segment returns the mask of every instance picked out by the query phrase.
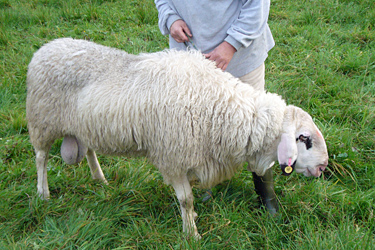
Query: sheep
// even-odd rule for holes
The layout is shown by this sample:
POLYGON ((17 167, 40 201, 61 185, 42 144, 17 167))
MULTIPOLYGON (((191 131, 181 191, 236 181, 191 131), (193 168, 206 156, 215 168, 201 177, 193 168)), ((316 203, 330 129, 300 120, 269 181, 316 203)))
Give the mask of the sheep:
POLYGON ((85 154, 93 177, 107 183, 94 152, 111 155, 129 156, 136 155, 146 156, 161 173, 166 184, 172 185, 180 204, 184 233, 200 238, 194 219, 198 215, 194 212, 192 187, 209 188, 231 177, 247 161, 249 170, 261 176, 278 161, 283 173, 287 175, 294 170, 307 176, 319 177, 328 164, 328 154, 324 138, 309 114, 297 107, 288 104, 277 94, 256 90, 218 68, 198 51, 187 51, 165 50, 160 52, 135 55, 87 41, 63 38, 48 43, 40 48, 34 55, 28 67, 26 108, 30 140, 35 149, 37 173, 37 191, 41 198, 48 199, 47 165, 49 149, 56 139, 64 138, 61 149, 62 157, 69 164, 78 163, 85 154))

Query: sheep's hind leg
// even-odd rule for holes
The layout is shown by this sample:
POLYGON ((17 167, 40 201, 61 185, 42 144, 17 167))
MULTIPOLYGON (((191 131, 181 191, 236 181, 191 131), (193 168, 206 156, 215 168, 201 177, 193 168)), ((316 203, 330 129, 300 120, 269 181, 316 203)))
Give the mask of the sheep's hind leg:
POLYGON ((102 181, 106 184, 108 184, 108 183, 103 173, 97 158, 95 151, 89 148, 87 151, 86 157, 90 168, 91 174, 93 179, 101 180, 102 181))
POLYGON ((47 177, 47 168, 48 158, 49 148, 45 149, 35 149, 36 155, 37 178, 37 191, 39 196, 43 199, 48 199, 50 196, 47 177))
POLYGON ((192 192, 192 188, 186 176, 179 178, 173 178, 173 182, 172 185, 176 193, 178 199, 180 203, 181 214, 183 222, 183 232, 187 233, 188 235, 193 236, 197 239, 200 239, 201 237, 198 232, 194 219, 198 216, 194 211, 194 205, 193 207, 194 197, 192 192))

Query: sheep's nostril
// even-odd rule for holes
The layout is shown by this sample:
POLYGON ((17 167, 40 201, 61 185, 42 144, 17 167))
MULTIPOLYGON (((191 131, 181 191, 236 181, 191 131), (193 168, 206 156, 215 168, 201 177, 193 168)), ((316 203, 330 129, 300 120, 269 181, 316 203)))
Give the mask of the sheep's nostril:
POLYGON ((324 166, 322 166, 318 169, 320 169, 320 171, 325 171, 326 167, 324 166))

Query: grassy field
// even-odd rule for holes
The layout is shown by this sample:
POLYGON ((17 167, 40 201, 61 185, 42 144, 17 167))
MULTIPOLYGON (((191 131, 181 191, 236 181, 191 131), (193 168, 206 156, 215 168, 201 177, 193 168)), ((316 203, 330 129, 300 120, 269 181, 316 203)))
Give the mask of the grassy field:
POLYGON ((272 50, 266 63, 267 89, 283 96, 289 104, 297 105, 310 113, 326 138, 330 158, 328 171, 320 179, 308 178, 295 174, 288 177, 281 176, 281 172, 275 165, 275 188, 280 204, 280 213, 274 218, 259 208, 250 173, 245 170, 240 172, 230 181, 224 182, 213 189, 213 198, 203 202, 204 190, 194 190, 196 198, 195 207, 199 217, 197 225, 203 237, 198 243, 183 236, 178 203, 172 188, 164 184, 161 175, 143 158, 98 157, 109 183, 108 187, 92 180, 85 160, 78 167, 63 164, 59 151, 60 141, 53 146, 48 167, 51 196, 50 201, 41 201, 36 194, 36 173, 33 148, 29 141, 25 115, 26 79, 27 66, 34 52, 45 43, 58 37, 70 37, 86 39, 134 53, 160 51, 168 46, 168 39, 160 34, 157 24, 157 12, 151 0, 106 1, 102 0, 0 0, 0 249, 374 249, 375 241, 374 199, 375 195, 375 12, 372 0, 272 0, 269 24, 276 40, 276 47, 272 50))

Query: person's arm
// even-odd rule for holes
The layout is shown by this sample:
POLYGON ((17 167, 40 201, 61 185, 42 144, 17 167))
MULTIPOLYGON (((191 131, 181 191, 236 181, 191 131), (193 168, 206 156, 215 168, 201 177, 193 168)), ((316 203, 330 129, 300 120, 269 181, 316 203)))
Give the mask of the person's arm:
POLYGON ((206 58, 210 60, 215 62, 217 67, 223 69, 221 70, 226 70, 227 67, 233 56, 236 51, 235 47, 228 43, 228 42, 225 41, 218 46, 214 49, 214 50, 207 54, 204 54, 206 58))
POLYGON ((188 42, 189 40, 187 36, 192 37, 192 34, 186 23, 182 19, 181 17, 177 15, 169 5, 167 0, 155 0, 155 4, 158 11, 159 24, 159 28, 162 34, 165 35, 170 34, 174 40, 175 40, 179 43, 188 42))
POLYGON ((159 21, 158 22, 159 28, 162 34, 166 35, 170 34, 170 28, 174 22, 181 19, 177 14, 169 5, 167 0, 154 0, 155 4, 158 11, 158 17, 159 21))
POLYGON ((216 62, 216 66, 224 70, 226 69, 234 54, 241 46, 248 47, 251 43, 251 42, 262 34, 267 26, 270 4, 270 0, 249 0, 245 1, 242 7, 238 18, 236 19, 227 32, 228 35, 222 43, 212 51, 206 55, 205 53, 206 58, 216 62))
POLYGON ((248 47, 252 42, 255 39, 262 35, 266 28, 268 20, 270 7, 270 0, 249 0, 245 1, 241 9, 239 16, 233 23, 227 32, 228 36, 224 40, 229 43, 238 50, 241 46, 248 47))
POLYGON ((171 25, 170 29, 170 33, 174 40, 175 40, 179 43, 188 42, 189 40, 190 39, 186 36, 192 37, 192 34, 186 23, 181 19, 176 21, 171 25))

